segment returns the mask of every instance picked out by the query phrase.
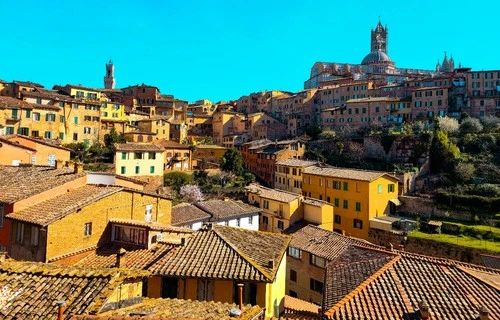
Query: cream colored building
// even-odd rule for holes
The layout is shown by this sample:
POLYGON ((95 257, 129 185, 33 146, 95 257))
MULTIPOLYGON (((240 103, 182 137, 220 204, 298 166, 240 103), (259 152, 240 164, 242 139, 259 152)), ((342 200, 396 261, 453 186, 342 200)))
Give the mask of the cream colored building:
POLYGON ((295 193, 302 194, 302 179, 303 181, 302 173, 304 169, 317 163, 316 161, 312 161, 297 159, 290 159, 284 160, 276 163, 275 182, 275 188, 295 193))
POLYGON ((143 176, 162 176, 164 169, 164 155, 165 149, 162 147, 154 144, 144 143, 125 143, 123 144, 116 144, 115 162, 116 174, 130 177, 143 176))

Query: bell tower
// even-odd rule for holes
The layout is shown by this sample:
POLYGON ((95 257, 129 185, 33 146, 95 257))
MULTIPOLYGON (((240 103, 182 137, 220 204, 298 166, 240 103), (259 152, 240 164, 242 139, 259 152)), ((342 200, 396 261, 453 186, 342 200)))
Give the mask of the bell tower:
POLYGON ((382 51, 387 54, 388 54, 388 28, 386 25, 384 29, 379 19, 379 21, 376 27, 376 28, 371 30, 371 50, 370 52, 378 51, 382 51))
POLYGON ((114 65, 111 59, 109 61, 106 65, 106 74, 104 78, 104 85, 105 89, 114 89, 115 87, 116 82, 114 76, 114 65))

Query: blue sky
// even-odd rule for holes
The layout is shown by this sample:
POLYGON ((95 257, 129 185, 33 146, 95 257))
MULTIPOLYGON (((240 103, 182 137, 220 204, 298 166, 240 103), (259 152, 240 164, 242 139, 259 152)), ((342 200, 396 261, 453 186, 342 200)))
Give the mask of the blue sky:
POLYGON ((500 1, 432 0, 408 1, 334 1, 330 0, 306 1, 289 0, 285 1, 191 1, 187 0, 97 1, 55 1, 26 0, 22 1, 3 1, 0 5, 0 20, 2 43, 0 54, 0 80, 29 80, 40 83, 50 88, 55 84, 78 84, 102 88, 106 62, 111 58, 114 62, 118 88, 136 84, 145 83, 158 86, 162 92, 189 101, 206 98, 214 101, 235 99, 252 92, 275 89, 294 91, 301 90, 314 62, 319 61, 359 63, 370 50, 370 28, 377 26, 378 18, 389 27, 389 55, 398 67, 433 69, 446 50, 458 62, 475 70, 500 69, 499 52, 500 34, 497 15, 500 8, 500 1))

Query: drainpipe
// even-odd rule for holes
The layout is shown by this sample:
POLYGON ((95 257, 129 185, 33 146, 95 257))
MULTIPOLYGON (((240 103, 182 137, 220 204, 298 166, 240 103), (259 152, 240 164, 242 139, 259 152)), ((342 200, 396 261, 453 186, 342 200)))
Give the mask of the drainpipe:
POLYGON ((238 288, 238 296, 239 308, 241 312, 242 315, 243 311, 243 288, 244 284, 243 283, 239 283, 237 284, 238 288))

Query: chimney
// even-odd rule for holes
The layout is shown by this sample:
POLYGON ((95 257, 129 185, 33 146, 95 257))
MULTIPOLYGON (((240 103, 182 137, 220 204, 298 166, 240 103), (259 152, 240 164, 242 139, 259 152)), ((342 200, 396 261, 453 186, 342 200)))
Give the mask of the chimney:
POLYGON ((342 230, 342 236, 346 236, 345 230, 342 230))
POLYGON ((186 240, 186 238, 182 237, 181 240, 180 244, 181 246, 185 246, 186 240))
POLYGON ((0 263, 1 263, 5 262, 7 254, 7 252, 3 251, 4 252, 0 252, 0 263))
POLYGON ((392 242, 391 244, 390 242, 388 246, 387 247, 388 252, 389 251, 393 251, 394 249, 392 242))
POLYGON ((430 319, 430 315, 429 306, 426 301, 422 301, 417 305, 419 305, 419 309, 420 317, 421 320, 426 320, 430 319))
POLYGON ((56 304, 58 307, 58 315, 57 319, 60 320, 64 320, 64 313, 65 309, 64 307, 66 302, 63 300, 59 300, 61 301, 57 301, 56 304))
POLYGON ((404 245, 400 244, 402 245, 399 245, 399 251, 404 251, 404 245))
POLYGON ((488 320, 490 319, 489 315, 489 311, 485 306, 481 306, 479 312, 479 320, 488 320))
POLYGON ((223 201, 224 200, 226 202, 230 201, 229 200, 229 197, 224 197, 223 201))
POLYGON ((125 267, 125 261, 126 263, 125 257, 126 251, 124 248, 120 248, 120 249, 116 256, 116 268, 120 268, 125 267))
POLYGON ((60 160, 56 160, 55 163, 55 167, 56 169, 60 169, 64 167, 64 161, 60 160))
POLYGON ((74 174, 83 172, 83 163, 75 162, 74 165, 74 174))

